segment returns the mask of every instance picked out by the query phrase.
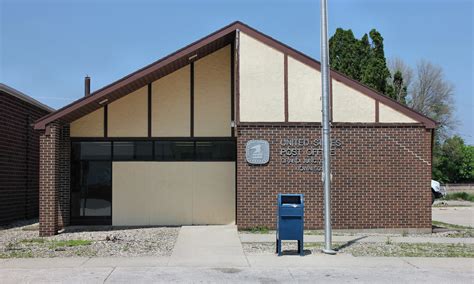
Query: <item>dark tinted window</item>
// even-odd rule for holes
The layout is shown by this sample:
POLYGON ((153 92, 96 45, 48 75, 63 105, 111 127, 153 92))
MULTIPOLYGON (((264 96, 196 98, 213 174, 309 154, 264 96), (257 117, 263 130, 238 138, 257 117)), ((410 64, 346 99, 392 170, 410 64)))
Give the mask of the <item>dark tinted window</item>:
POLYGON ((201 161, 235 161, 235 141, 196 141, 196 160, 201 161))
POLYGON ((113 144, 113 152, 114 160, 122 161, 131 160, 153 160, 153 142, 143 141, 114 141, 113 144))
POLYGON ((155 160, 162 161, 194 161, 194 149, 195 145, 193 141, 156 141, 155 144, 155 160))
POLYGON ((72 155, 73 159, 78 160, 111 160, 111 142, 73 142, 71 152, 72 150, 72 155))
POLYGON ((111 183, 112 177, 111 166, 111 162, 107 161, 74 161, 71 165, 71 217, 84 217, 107 216, 111 216, 111 208, 112 196, 111 183))

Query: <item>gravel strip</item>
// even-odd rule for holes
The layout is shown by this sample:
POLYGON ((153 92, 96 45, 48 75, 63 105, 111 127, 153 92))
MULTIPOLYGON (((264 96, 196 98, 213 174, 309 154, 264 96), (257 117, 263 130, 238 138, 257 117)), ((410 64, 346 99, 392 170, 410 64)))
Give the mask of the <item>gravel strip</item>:
MULTIPOLYGON (((443 244, 421 243, 416 244, 400 243, 358 243, 352 244, 334 243, 333 248, 337 250, 339 254, 347 254, 355 256, 369 256, 376 257, 380 256, 387 257, 465 257, 474 258, 474 245, 470 244, 443 244)), ((275 243, 242 243, 244 251, 247 255, 263 254, 275 254, 275 243)), ((321 250, 323 249, 324 243, 305 243, 304 247, 305 255, 313 255, 322 254, 321 250)), ((284 255, 297 255, 297 246, 296 242, 283 242, 282 247, 282 251, 284 255)))
POLYGON ((180 227, 154 227, 138 228, 134 227, 124 228, 114 228, 110 226, 97 227, 93 226, 85 228, 81 227, 76 228, 71 227, 60 234, 50 237, 39 238, 37 224, 16 223, 14 227, 8 228, 0 229, 0 258, 19 257, 75 257, 79 256, 88 257, 96 256, 100 257, 115 256, 127 257, 136 256, 170 256, 180 230, 180 227))

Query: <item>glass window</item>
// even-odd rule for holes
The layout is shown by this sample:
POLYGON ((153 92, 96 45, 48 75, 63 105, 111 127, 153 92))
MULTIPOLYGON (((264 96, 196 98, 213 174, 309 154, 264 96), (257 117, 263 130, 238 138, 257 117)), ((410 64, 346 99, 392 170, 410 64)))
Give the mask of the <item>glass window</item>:
POLYGON ((155 160, 162 161, 190 161, 194 160, 194 149, 195 145, 193 141, 155 141, 155 160))
POLYGON ((71 217, 83 217, 106 216, 111 216, 112 193, 111 186, 112 176, 111 161, 76 161, 71 164, 71 177, 72 181, 71 196, 71 217))
POLYGON ((153 160, 153 142, 143 141, 114 141, 113 144, 113 152, 114 160, 122 161, 133 160, 153 160))
POLYGON ((235 145, 235 141, 196 141, 196 160, 201 161, 235 161, 235 152, 236 150, 235 145))
POLYGON ((73 159, 78 160, 111 160, 111 142, 73 142, 71 152, 72 150, 72 155, 73 159))

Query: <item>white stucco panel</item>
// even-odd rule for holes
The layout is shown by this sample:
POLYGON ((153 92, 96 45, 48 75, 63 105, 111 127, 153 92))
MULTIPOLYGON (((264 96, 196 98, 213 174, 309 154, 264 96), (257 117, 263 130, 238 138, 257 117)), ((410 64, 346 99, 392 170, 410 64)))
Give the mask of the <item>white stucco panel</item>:
POLYGON ((322 117, 321 114, 321 73, 313 68, 305 64, 290 57, 288 57, 288 117, 290 122, 320 122, 322 117))
POLYGON ((333 122, 375 122, 375 100, 351 88, 340 82, 333 79, 332 81, 333 95, 333 122))
POLYGON ((247 122, 281 122, 285 120, 284 107, 284 54, 278 51, 241 32, 240 33, 240 55, 239 59, 240 77, 240 121, 247 122))
POLYGON ((419 122, 403 114, 388 106, 381 103, 379 103, 379 122, 384 123, 414 123, 419 122))

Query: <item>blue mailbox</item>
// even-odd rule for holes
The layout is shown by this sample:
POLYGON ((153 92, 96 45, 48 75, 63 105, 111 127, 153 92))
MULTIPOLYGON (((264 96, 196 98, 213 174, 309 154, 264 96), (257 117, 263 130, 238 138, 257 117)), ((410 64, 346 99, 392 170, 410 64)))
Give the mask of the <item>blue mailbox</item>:
POLYGON ((280 257, 281 255, 281 240, 298 240, 298 251, 301 256, 305 255, 303 249, 304 219, 304 194, 278 194, 278 208, 276 240, 276 251, 280 257))

